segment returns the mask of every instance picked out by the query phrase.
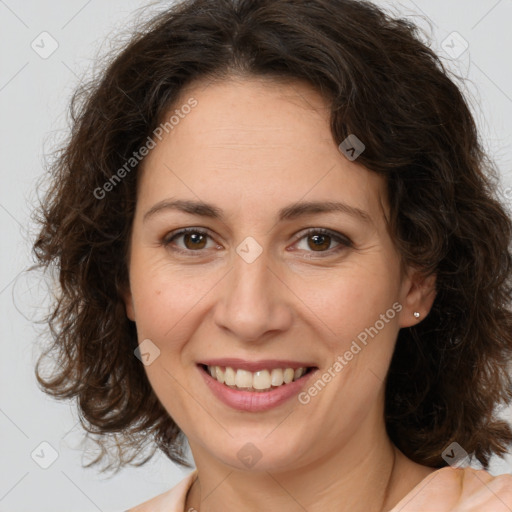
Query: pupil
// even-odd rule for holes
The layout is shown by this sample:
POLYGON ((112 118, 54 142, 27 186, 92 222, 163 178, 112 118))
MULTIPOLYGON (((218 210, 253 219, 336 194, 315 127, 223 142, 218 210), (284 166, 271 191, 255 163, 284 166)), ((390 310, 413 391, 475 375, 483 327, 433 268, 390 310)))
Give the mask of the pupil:
POLYGON ((330 244, 330 236, 328 235, 311 235, 313 236, 309 236, 310 240, 313 240, 313 245, 309 244, 310 248, 315 249, 313 250, 322 249, 328 249, 330 244))

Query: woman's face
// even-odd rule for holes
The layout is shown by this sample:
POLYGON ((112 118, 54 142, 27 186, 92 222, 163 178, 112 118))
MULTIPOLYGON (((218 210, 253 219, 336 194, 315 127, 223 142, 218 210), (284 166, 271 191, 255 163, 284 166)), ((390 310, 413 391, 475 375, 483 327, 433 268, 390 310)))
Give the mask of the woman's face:
POLYGON ((173 108, 182 115, 146 158, 139 183, 129 262, 130 291, 126 298, 128 318, 135 320, 148 378, 161 403, 188 437, 194 455, 240 468, 250 468, 257 461, 257 469, 296 468, 350 447, 362 454, 384 435, 383 411, 384 381, 399 329, 417 322, 412 311, 427 312, 424 293, 408 272, 401 276, 398 256, 386 226, 387 202, 384 179, 345 157, 334 142, 329 129, 329 109, 319 94, 303 83, 278 84, 267 80, 249 79, 195 85, 183 92, 183 100, 173 108), (274 383, 271 391, 239 391, 214 380, 201 365, 220 366, 219 379, 234 379, 239 386, 265 388, 274 383), (276 385, 296 372, 278 370, 299 367, 316 368, 293 383, 276 385), (194 108, 182 108, 192 97, 197 103, 194 108))

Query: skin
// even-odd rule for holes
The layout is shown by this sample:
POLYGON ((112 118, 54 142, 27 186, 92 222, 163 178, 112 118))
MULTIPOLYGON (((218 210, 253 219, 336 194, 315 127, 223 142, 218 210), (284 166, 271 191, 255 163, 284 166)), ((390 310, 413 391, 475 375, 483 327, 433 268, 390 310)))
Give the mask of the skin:
MULTIPOLYGON (((139 342, 149 338, 161 353, 145 370, 157 397, 188 438, 199 476, 187 497, 186 510, 192 507, 201 512, 228 510, 261 511, 326 511, 379 511, 390 510, 434 470, 408 460, 390 441, 384 427, 384 382, 399 329, 414 325, 428 314, 435 296, 435 277, 425 278, 413 268, 402 269, 385 221, 389 211, 383 178, 344 157, 330 134, 328 104, 311 86, 300 82, 281 83, 246 77, 211 83, 198 82, 183 92, 180 105, 193 96, 199 103, 147 156, 140 176, 129 258, 129 289, 126 293, 126 315, 136 323, 139 342), (366 327, 370 327, 397 301, 403 307, 330 383, 305 406, 293 398, 271 410, 257 413, 236 411, 214 398, 195 365, 206 358, 287 359, 310 362, 324 372, 366 327), (312 213, 288 220, 277 220, 279 209, 304 201, 340 201, 367 213, 369 221, 342 212, 312 213), (222 220, 165 208, 147 217, 147 212, 163 200, 204 200, 223 211, 222 220), (320 252, 304 231, 309 228, 324 228, 352 241, 346 246, 331 237, 320 252), (249 264, 236 253, 237 246, 249 235, 263 248, 260 256, 249 264), (249 469, 236 455, 248 441, 261 452, 261 459, 249 469), (201 228, 210 235, 197 244, 181 235, 164 245, 181 227, 201 228)), ((461 490, 457 482, 447 492, 455 501, 461 490)), ((138 510, 148 510, 160 503, 157 498, 138 510)), ((449 470, 449 476, 465 472, 449 470)))

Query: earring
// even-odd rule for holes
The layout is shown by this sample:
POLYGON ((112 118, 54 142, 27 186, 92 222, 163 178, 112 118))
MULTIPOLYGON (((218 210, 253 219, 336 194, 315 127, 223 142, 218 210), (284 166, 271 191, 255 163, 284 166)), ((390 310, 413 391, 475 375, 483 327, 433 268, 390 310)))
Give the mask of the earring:
POLYGON ((420 317, 420 313, 418 312, 414 312, 413 314, 415 318, 419 318, 420 317))

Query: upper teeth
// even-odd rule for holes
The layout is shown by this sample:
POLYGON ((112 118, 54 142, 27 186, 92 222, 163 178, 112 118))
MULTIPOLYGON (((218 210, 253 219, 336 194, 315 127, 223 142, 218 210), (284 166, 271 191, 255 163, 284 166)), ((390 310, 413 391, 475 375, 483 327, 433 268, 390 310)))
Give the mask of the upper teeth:
POLYGON ((236 370, 230 367, 208 366, 208 370, 211 376, 221 383, 231 386, 242 388, 258 390, 265 390, 269 389, 273 386, 280 386, 284 383, 287 384, 301 377, 306 372, 307 368, 303 367, 295 369, 291 368, 281 369, 277 368, 270 370, 265 369, 254 372, 241 369, 236 370))

